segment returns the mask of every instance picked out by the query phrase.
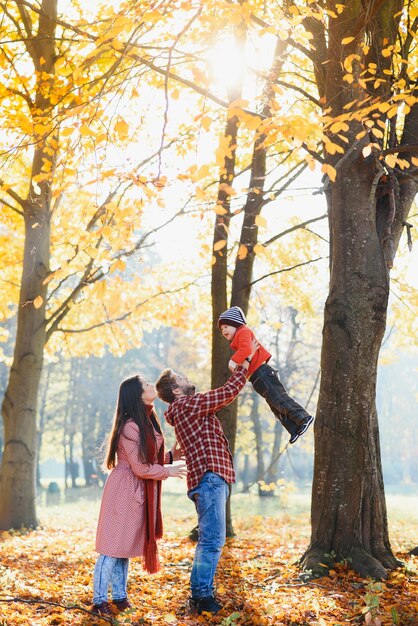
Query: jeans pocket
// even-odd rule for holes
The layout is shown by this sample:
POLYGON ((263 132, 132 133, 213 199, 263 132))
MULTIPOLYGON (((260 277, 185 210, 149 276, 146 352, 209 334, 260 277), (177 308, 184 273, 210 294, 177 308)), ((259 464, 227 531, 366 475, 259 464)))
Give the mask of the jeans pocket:
POLYGON ((268 387, 266 383, 263 379, 259 377, 252 384, 254 390, 260 395, 264 398, 267 394, 268 391, 268 387))

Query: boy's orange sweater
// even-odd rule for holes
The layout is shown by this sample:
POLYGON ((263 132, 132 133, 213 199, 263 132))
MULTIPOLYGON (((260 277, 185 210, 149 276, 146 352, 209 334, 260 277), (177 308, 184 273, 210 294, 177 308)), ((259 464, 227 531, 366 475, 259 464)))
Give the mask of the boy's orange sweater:
MULTIPOLYGON (((255 336, 252 330, 247 325, 243 325, 238 327, 233 339, 230 344, 231 349, 236 350, 231 358, 235 363, 240 364, 250 355, 253 349, 252 344, 252 340, 255 336)), ((249 365, 247 377, 251 375, 262 364, 267 362, 271 357, 271 355, 261 344, 253 356, 249 365)))

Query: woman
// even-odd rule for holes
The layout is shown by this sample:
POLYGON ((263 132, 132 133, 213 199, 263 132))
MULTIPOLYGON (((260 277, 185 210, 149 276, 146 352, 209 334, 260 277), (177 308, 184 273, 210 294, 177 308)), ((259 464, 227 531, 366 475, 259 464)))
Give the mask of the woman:
POLYGON ((181 450, 175 444, 169 452, 164 452, 164 440, 159 421, 152 404, 157 395, 153 386, 137 375, 122 382, 120 386, 116 411, 112 430, 109 436, 105 465, 111 472, 105 484, 99 517, 96 540, 96 550, 100 555, 95 565, 94 576, 93 612, 99 615, 113 616, 115 612, 108 601, 108 587, 112 586, 112 600, 118 612, 131 608, 127 595, 127 579, 129 558, 142 556, 144 569, 151 573, 159 570, 158 554, 156 540, 162 537, 161 496, 161 481, 171 476, 183 478, 186 474, 186 464, 172 465, 173 461, 183 458, 181 450))

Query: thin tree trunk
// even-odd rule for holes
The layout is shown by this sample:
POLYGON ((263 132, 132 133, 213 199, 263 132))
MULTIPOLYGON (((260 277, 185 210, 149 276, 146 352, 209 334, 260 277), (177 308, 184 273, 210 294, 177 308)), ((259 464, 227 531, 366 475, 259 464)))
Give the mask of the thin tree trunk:
POLYGON ((260 396, 257 394, 253 394, 253 401, 251 414, 250 416, 253 422, 253 428, 255 437, 256 445, 257 476, 258 492, 258 496, 271 496, 272 493, 263 488, 262 484, 265 480, 265 468, 263 456, 264 452, 263 432, 262 423, 259 412, 260 396))
MULTIPOLYGON (((282 440, 283 429, 279 421, 277 420, 275 425, 274 432, 274 440, 271 455, 270 465, 266 474, 266 483, 271 484, 276 483, 279 478, 279 465, 282 452, 280 452, 282 440)), ((275 491, 271 491, 271 495, 275 495, 275 491)))
POLYGON ((51 369, 51 367, 47 367, 46 374, 46 378, 44 386, 43 393, 39 410, 39 424, 37 432, 37 453, 36 476, 36 486, 37 488, 41 487, 41 476, 39 464, 39 459, 42 443, 42 439, 44 431, 46 414, 47 399, 49 384, 51 369))
POLYGON ((248 492, 250 483, 249 473, 250 471, 250 455, 245 453, 244 458, 244 464, 242 472, 243 492, 248 492))
MULTIPOLYGON (((261 135, 255 140, 251 166, 250 189, 244 209, 244 218, 240 238, 239 247, 242 252, 237 256, 232 281, 230 306, 241 306, 246 315, 248 311, 252 274, 255 256, 254 249, 258 239, 258 227, 255 220, 264 205, 262 201, 266 175, 266 167, 267 149, 264 145, 265 136, 261 135)), ((212 270, 212 309, 213 321, 212 360, 212 387, 218 387, 225 383, 229 375, 227 364, 229 360, 230 351, 227 343, 218 331, 216 325, 220 314, 228 307, 227 292, 227 255, 226 248, 215 254, 216 261, 212 270)), ((288 44, 279 41, 275 51, 270 78, 263 97, 264 106, 261 115, 265 116, 270 114, 271 101, 274 97, 273 86, 283 64, 282 54, 288 44)), ((219 416, 232 452, 234 454, 237 426, 237 403, 234 402, 220 412, 219 416)), ((214 244, 221 238, 227 239, 227 229, 230 221, 229 200, 228 196, 228 207, 227 222, 223 216, 217 216, 214 244)), ((227 536, 234 536, 231 509, 231 498, 227 502, 227 536)), ((235 166, 225 159, 229 186, 233 183, 235 166)), ((230 145, 236 146, 237 141, 238 125, 235 126, 230 145)), ((225 207, 225 201, 221 195, 217 200, 225 207)), ((232 153, 235 161, 235 147, 232 153)))
MULTIPOLYGON (((230 352, 228 344, 217 330, 217 321, 221 313, 228 308, 227 301, 227 284, 228 276, 227 265, 228 261, 227 250, 228 231, 230 222, 230 188, 234 182, 235 172, 236 149, 238 140, 239 120, 236 116, 230 116, 227 120, 224 137, 228 144, 229 153, 225 157, 220 177, 217 202, 218 211, 216 215, 213 241, 214 249, 214 263, 212 267, 211 290, 213 330, 212 337, 212 349, 211 384, 212 388, 217 388, 223 385, 229 377, 228 363, 230 352), (217 250, 220 241, 225 241, 223 248, 217 250)), ((219 417, 233 457, 235 449, 237 401, 236 401, 219 411, 219 417)), ((226 507, 227 525, 227 536, 234 536, 231 515, 231 501, 229 496, 226 507)), ((236 37, 236 43, 243 50, 246 39, 246 30, 238 27, 236 37)), ((229 96, 229 103, 241 98, 242 83, 240 82, 229 96)))

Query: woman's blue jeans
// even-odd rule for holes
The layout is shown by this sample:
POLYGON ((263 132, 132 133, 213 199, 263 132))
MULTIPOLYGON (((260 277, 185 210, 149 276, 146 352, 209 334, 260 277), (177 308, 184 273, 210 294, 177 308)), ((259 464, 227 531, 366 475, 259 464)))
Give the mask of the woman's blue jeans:
POLYGON ((188 497, 194 501, 198 517, 198 528, 199 536, 194 558, 190 579, 191 589, 193 600, 213 595, 214 591, 214 578, 217 566, 226 537, 226 502, 229 492, 229 485, 221 476, 208 470, 204 475, 197 487, 188 492, 188 497))
POLYGON ((97 605, 102 603, 108 601, 108 591, 110 584, 112 589, 112 600, 119 601, 127 598, 127 581, 129 562, 129 558, 118 558, 102 555, 100 555, 96 562, 93 579, 93 604, 97 605))

